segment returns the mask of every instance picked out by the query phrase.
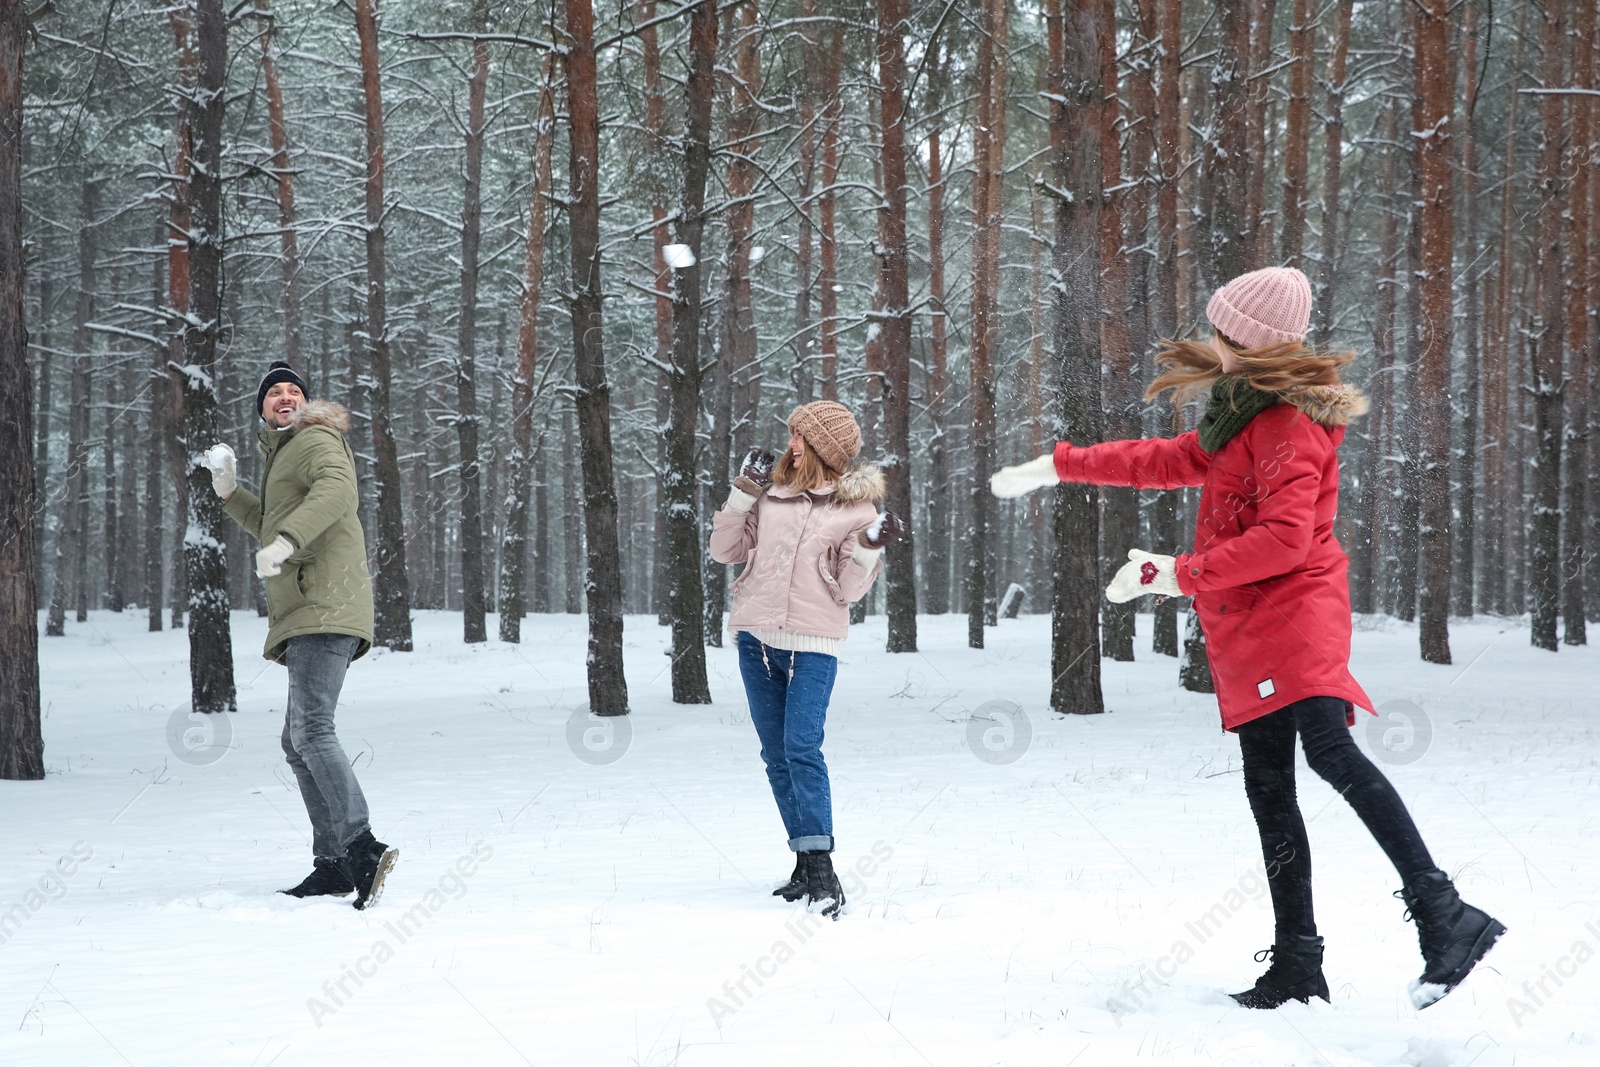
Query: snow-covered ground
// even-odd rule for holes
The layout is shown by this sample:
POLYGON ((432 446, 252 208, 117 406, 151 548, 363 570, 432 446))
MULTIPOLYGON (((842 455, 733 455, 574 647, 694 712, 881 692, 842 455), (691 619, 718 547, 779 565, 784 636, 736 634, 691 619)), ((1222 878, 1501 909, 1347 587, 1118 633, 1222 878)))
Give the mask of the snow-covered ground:
POLYGON ((382 837, 402 855, 378 908, 274 895, 310 869, 306 820, 279 747, 286 675, 258 657, 263 621, 234 615, 240 706, 212 748, 186 717, 186 634, 144 632, 143 615, 99 613, 43 646, 47 780, 0 783, 0 1064, 265 1065, 329 1064, 840 1065, 1417 1064, 1600 1064, 1600 651, 1529 649, 1525 625, 1482 620, 1452 626, 1455 666, 1421 664, 1414 628, 1377 620, 1357 632, 1354 671, 1377 701, 1406 716, 1357 725, 1361 744, 1378 747, 1440 864, 1511 932, 1460 990, 1419 1016, 1404 992, 1421 963, 1391 869, 1347 807, 1301 765, 1333 1002, 1253 1014, 1223 996, 1254 981, 1272 924, 1234 738, 1221 732, 1213 700, 1177 689, 1174 661, 1149 653, 1150 616, 1141 616, 1138 663, 1103 663, 1110 715, 1065 718, 1046 711, 1048 618, 1026 617, 991 630, 986 651, 966 649, 964 616, 921 619, 921 654, 886 655, 881 618, 859 627, 845 647, 825 748, 833 776, 839 867, 851 869, 849 914, 835 924, 768 895, 792 863, 760 766, 731 648, 709 651, 714 705, 671 704, 663 630, 646 617, 626 623, 633 716, 604 728, 571 716, 584 702, 582 617, 530 617, 522 646, 460 644, 458 616, 419 612, 415 654, 375 653, 351 668, 338 721, 382 837), (972 719, 1009 706, 1024 719, 972 719))

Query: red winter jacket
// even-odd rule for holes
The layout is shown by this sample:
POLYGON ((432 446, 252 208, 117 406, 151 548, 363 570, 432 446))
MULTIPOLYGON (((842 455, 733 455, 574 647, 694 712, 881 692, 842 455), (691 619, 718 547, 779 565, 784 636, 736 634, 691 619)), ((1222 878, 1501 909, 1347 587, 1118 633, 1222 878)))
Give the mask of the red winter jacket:
POLYGON ((1078 449, 1062 441, 1053 454, 1058 475, 1064 481, 1154 489, 1202 485, 1193 553, 1176 556, 1176 578, 1185 595, 1192 595, 1205 635, 1224 728, 1229 730, 1307 697, 1330 696, 1346 700, 1349 725, 1355 724, 1352 704, 1373 711, 1372 701, 1348 671, 1352 627, 1345 555, 1331 528, 1337 511, 1339 472, 1337 452, 1350 411, 1359 393, 1331 388, 1317 391, 1323 403, 1308 406, 1320 423, 1287 401, 1265 410, 1213 455, 1203 451, 1193 430, 1173 438, 1118 441, 1078 449))

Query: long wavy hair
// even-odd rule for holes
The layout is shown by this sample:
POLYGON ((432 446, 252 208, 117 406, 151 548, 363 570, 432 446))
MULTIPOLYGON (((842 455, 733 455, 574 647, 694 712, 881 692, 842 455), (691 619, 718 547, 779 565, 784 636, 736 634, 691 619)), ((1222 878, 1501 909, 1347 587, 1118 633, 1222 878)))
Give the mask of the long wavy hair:
MULTIPOLYGON (((1257 389, 1290 397, 1308 388, 1342 385, 1338 370, 1356 357, 1352 352, 1320 353, 1302 341, 1277 343, 1254 347, 1241 347, 1218 333, 1218 339, 1231 350, 1239 365, 1238 373, 1257 389)), ((1163 371, 1145 390, 1145 399, 1152 400, 1168 390, 1173 392, 1172 402, 1175 410, 1209 389, 1214 381, 1223 374, 1221 360, 1208 342, 1164 340, 1155 360, 1163 371)))
POLYGON ((786 448, 773 469, 773 483, 806 493, 838 480, 839 474, 831 468, 807 441, 803 451, 803 459, 795 461, 792 451, 786 448))

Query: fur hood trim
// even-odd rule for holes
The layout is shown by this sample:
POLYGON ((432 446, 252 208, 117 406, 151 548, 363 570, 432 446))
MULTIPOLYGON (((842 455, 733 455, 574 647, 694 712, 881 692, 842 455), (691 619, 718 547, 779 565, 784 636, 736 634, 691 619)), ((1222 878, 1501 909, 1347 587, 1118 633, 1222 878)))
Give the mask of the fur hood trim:
POLYGON ((863 463, 855 466, 844 472, 839 479, 836 494, 837 500, 841 503, 852 503, 864 501, 876 504, 882 501, 886 495, 886 478, 879 466, 869 463, 863 463))
POLYGON ((1283 399, 1293 405, 1314 422, 1329 428, 1346 425, 1368 412, 1370 406, 1368 398, 1358 389, 1351 385, 1341 384, 1332 386, 1311 386, 1283 394, 1283 399))
POLYGON ((350 424, 349 411, 343 406, 330 400, 319 399, 307 401, 296 410, 291 425, 295 430, 318 426, 328 427, 342 433, 348 433, 350 424))

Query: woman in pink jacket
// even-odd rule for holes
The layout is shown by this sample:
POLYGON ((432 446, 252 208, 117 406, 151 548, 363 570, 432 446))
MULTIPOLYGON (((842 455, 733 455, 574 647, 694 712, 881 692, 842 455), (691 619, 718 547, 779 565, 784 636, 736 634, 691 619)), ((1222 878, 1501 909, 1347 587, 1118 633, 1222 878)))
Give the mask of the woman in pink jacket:
POLYGON ((796 408, 788 423, 792 436, 781 459, 755 448, 745 458, 726 505, 715 514, 709 553, 719 564, 746 564, 735 584, 728 628, 736 637, 741 671, 770 786, 797 862, 789 881, 773 894, 823 904, 823 913, 837 919, 845 898, 830 860, 834 845, 829 777, 821 751, 826 713, 837 670, 837 651, 848 631, 848 606, 866 594, 882 567, 881 551, 900 537, 905 525, 890 512, 880 517, 874 505, 884 496, 884 477, 875 465, 851 466, 862 446, 859 427, 847 408, 830 400, 796 408))
POLYGON ((1333 532, 1340 483, 1337 453, 1347 423, 1367 410, 1364 397, 1339 381, 1338 370, 1351 355, 1321 356, 1304 344, 1312 296, 1305 275, 1293 268, 1269 268, 1238 277, 1214 293, 1206 312, 1216 332, 1210 343, 1169 342, 1159 358, 1167 370, 1146 392, 1149 398, 1173 388, 1178 404, 1205 390, 1210 398, 1199 429, 1171 438, 1111 442, 1080 448, 1062 441, 1052 455, 997 473, 991 484, 997 496, 1014 496, 1058 481, 1164 489, 1202 485, 1193 553, 1166 556, 1133 549, 1106 591, 1111 601, 1124 602, 1146 593, 1191 597, 1204 628, 1224 727, 1239 736, 1246 793, 1259 831, 1275 916, 1273 963, 1254 987, 1234 998, 1249 1008, 1275 1008, 1288 1000, 1329 999, 1312 906, 1310 846, 1294 790, 1296 736, 1310 766, 1349 802, 1402 877, 1402 895, 1416 924, 1426 968, 1411 990, 1414 1005, 1425 1008, 1460 983, 1506 928, 1487 914, 1462 902, 1450 879, 1437 868, 1399 794, 1348 736, 1356 705, 1371 711, 1371 701, 1349 672, 1351 626, 1346 557, 1333 532))

